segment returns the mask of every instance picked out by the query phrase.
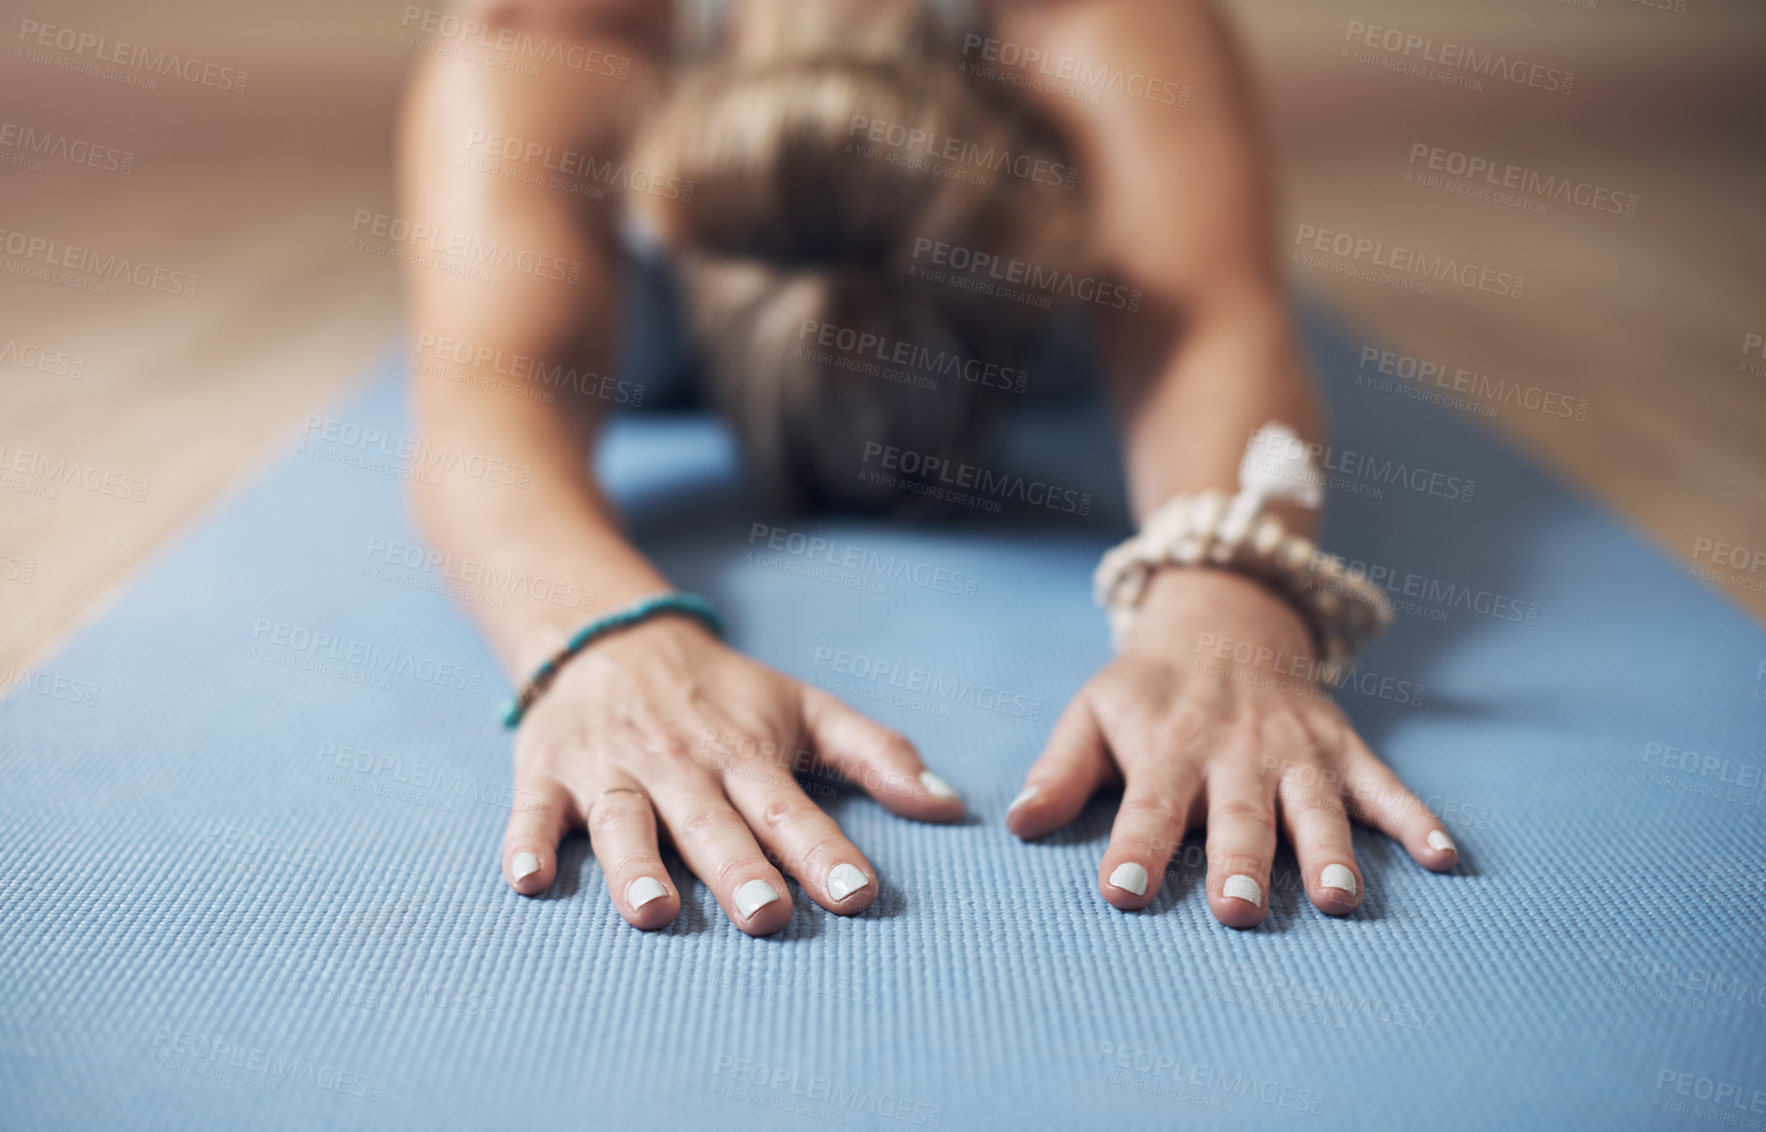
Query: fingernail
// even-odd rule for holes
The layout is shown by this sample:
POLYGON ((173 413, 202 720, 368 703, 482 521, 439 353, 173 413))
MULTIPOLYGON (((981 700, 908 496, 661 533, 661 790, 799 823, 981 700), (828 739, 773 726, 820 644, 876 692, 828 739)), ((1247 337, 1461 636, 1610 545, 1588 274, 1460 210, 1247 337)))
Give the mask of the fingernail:
POLYGON ((1240 900, 1250 903, 1254 906, 1261 906, 1262 892, 1260 885, 1251 876, 1237 874, 1227 878, 1223 886, 1223 896, 1240 900))
POLYGON ((514 880, 518 882, 539 871, 541 866, 537 855, 531 852, 521 852, 514 856, 511 862, 511 867, 514 880))
POLYGON ((653 877, 643 876, 631 881, 626 891, 626 897, 629 907, 634 911, 657 899, 667 895, 667 888, 653 877))
POLYGON ((927 769, 918 775, 919 781, 928 793, 941 800, 954 800, 959 797, 958 793, 944 780, 927 769))
POLYGON ((1435 829, 1430 832, 1427 837, 1427 843, 1431 849, 1453 851, 1456 847, 1451 839, 1443 830, 1435 829))
POLYGON ((1018 808, 1035 798, 1040 792, 1040 786, 1029 786, 1024 789, 1013 799, 1008 808, 1008 816, 1018 808))
POLYGON ((1353 872, 1345 866, 1333 863, 1328 865, 1322 870, 1321 883, 1323 887, 1346 891, 1352 895, 1357 892, 1357 883, 1353 872))
POLYGON ((753 914, 761 908, 779 899, 779 894, 766 881, 757 879, 747 882, 738 888, 735 894, 735 900, 738 912, 744 919, 751 918, 753 914))
POLYGON ((870 878, 861 870, 849 863, 839 863, 831 868, 827 876, 827 885, 831 898, 837 902, 843 900, 849 895, 866 887, 871 883, 870 878))
POLYGON ((1149 879, 1146 869, 1138 863, 1126 862, 1117 866, 1110 875, 1109 882, 1112 886, 1128 891, 1137 896, 1145 895, 1149 879))

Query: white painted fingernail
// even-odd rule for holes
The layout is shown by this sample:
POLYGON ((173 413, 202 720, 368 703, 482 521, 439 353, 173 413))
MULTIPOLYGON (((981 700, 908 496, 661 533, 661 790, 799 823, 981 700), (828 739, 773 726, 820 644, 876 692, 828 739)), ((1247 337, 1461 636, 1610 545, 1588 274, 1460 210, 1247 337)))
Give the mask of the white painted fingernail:
POLYGON ((1455 844, 1446 833, 1438 828, 1428 833, 1427 842, 1430 848, 1437 850, 1455 850, 1455 844))
POLYGON ((927 792, 941 800, 956 800, 959 796, 955 789, 940 777, 928 770, 920 772, 918 779, 927 792))
POLYGON ((667 888, 653 877, 643 876, 631 881, 626 891, 626 897, 629 907, 637 911, 652 901, 667 896, 667 888))
POLYGON ((739 914, 745 919, 749 918, 762 907, 779 900, 779 895, 768 882, 756 879, 745 883, 736 890, 735 900, 739 914))
POLYGON ((1256 906, 1261 906, 1262 892, 1260 885, 1251 876, 1237 874, 1227 878, 1223 886, 1223 896, 1241 900, 1256 906))
POLYGON ((521 852, 514 856, 511 862, 511 867, 514 880, 518 882, 539 871, 541 866, 536 854, 529 852, 521 852))
POLYGON ((1346 891, 1352 895, 1357 892, 1357 883, 1353 872, 1345 866, 1333 863, 1328 865, 1322 870, 1321 883, 1323 887, 1346 891))
POLYGON ((849 863, 839 863, 830 869, 827 878, 827 885, 831 898, 837 902, 866 887, 871 883, 870 878, 861 870, 849 863))
POLYGON ((1010 804, 1007 812, 1008 816, 1018 808, 1035 798, 1040 792, 1040 786, 1029 786, 1022 790, 1013 800, 1010 804))
POLYGON ((1112 886, 1128 891, 1137 896, 1145 895, 1148 885, 1149 877, 1146 869, 1138 863, 1126 862, 1117 866, 1110 875, 1109 882, 1112 886))

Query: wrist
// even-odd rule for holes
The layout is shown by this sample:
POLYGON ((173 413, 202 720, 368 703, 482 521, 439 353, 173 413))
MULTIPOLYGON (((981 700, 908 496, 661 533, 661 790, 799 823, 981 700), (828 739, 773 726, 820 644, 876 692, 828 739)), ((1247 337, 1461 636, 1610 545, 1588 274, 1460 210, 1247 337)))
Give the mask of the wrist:
POLYGON ((1302 614, 1278 593, 1255 580, 1232 571, 1205 567, 1167 566, 1156 571, 1149 580, 1123 652, 1187 652, 1223 639, 1250 639, 1304 654, 1314 651, 1311 631, 1302 614))
MULTIPOLYGON (((660 580, 646 589, 620 590, 617 600, 603 602, 599 597, 585 608, 548 610, 542 615, 526 622, 509 636, 505 653, 510 679, 518 684, 528 678, 542 664, 559 653, 577 632, 590 624, 651 597, 673 592, 673 587, 660 580)), ((692 638, 717 639, 704 625, 692 617, 665 611, 610 634, 602 643, 603 648, 625 638, 661 644, 667 647, 682 647, 692 638)))
POLYGON ((687 660, 708 641, 716 641, 723 632, 721 620, 702 596, 680 591, 664 591, 601 617, 577 630, 567 641, 536 667, 535 672, 518 686, 514 697, 505 704, 502 713, 505 728, 517 728, 531 706, 542 698, 566 669, 580 669, 595 660, 602 671, 625 669, 633 657, 654 656, 658 642, 669 646, 677 663, 687 660), (633 637, 660 618, 698 621, 706 632, 701 639, 675 631, 633 637), (600 644, 597 655, 583 660, 583 651, 600 644))

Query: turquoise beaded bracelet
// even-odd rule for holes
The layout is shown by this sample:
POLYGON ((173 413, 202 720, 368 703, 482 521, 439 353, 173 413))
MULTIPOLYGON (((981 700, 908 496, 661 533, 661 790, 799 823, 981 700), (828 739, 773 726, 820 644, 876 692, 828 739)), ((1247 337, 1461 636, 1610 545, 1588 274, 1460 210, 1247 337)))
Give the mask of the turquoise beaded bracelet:
POLYGON ((528 708, 545 692, 563 665, 600 637, 615 631, 631 627, 662 614, 680 614, 696 620, 721 639, 724 635, 723 624, 708 602, 699 595, 681 592, 670 592, 646 598, 625 609, 595 620, 578 630, 560 650, 544 661, 503 709, 503 725, 507 728, 517 728, 528 708))

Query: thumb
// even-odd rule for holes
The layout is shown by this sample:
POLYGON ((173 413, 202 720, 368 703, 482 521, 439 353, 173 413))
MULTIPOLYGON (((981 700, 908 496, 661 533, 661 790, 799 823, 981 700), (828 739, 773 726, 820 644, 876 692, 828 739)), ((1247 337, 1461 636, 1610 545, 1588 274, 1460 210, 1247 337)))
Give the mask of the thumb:
POLYGON ((1088 698, 1083 691, 1070 702, 1053 727, 1043 753, 1026 773, 1025 786, 1007 812, 1006 823, 1011 832, 1024 839, 1040 837, 1072 823, 1094 792, 1114 774, 1101 729, 1092 712, 1088 698))

